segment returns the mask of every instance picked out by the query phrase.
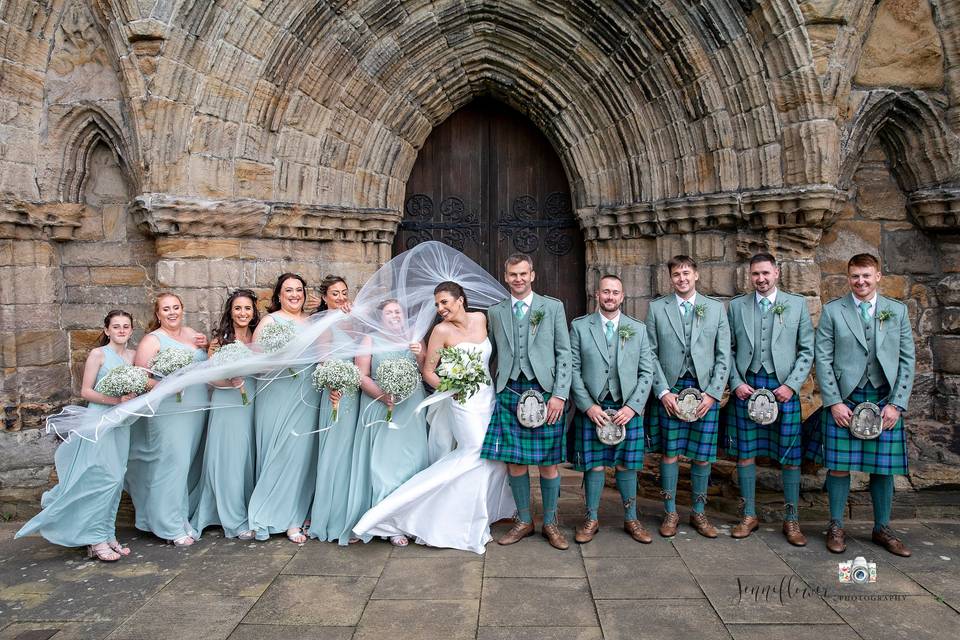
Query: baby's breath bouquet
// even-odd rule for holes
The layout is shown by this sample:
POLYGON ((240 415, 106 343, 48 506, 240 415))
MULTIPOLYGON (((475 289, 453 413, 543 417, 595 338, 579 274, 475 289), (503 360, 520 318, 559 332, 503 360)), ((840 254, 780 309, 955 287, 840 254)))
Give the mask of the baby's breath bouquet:
MULTIPOLYGON (((421 383, 421 376, 415 363, 405 358, 387 359, 379 364, 375 373, 374 378, 379 387, 386 393, 391 395, 394 402, 399 402, 409 397, 421 383)), ((387 423, 391 423, 394 408, 388 407, 386 419, 387 423)))
MULTIPOLYGON (((282 350, 288 343, 296 337, 297 331, 296 326, 291 323, 274 321, 264 326, 261 330, 258 342, 266 352, 271 353, 282 350)), ((292 368, 288 368, 293 377, 296 378, 297 374, 292 368)))
POLYGON ((104 395, 117 398, 130 394, 142 394, 147 390, 148 380, 148 373, 141 368, 131 365, 121 365, 112 369, 95 385, 94 390, 104 395))
MULTIPOLYGON (((321 392, 325 389, 338 391, 342 394, 352 394, 359 388, 361 376, 360 370, 353 362, 340 360, 328 360, 318 364, 313 374, 313 383, 315 388, 321 392)), ((337 422, 339 401, 332 403, 331 421, 337 422)))
MULTIPOLYGON (((193 363, 193 352, 190 350, 173 347, 161 348, 148 365, 151 372, 155 375, 161 377, 166 377, 178 370, 187 366, 193 363)), ((176 402, 182 402, 182 392, 178 391, 176 395, 176 402)))
MULTIPOLYGON (((238 340, 220 347, 214 354, 210 360, 216 364, 233 363, 243 360, 252 356, 253 352, 243 343, 238 340)), ((249 405, 248 398, 244 385, 239 386, 243 405, 249 405)))
POLYGON ((490 380, 479 352, 458 347, 446 347, 439 350, 440 360, 436 372, 440 379, 440 384, 436 390, 441 391, 453 391, 455 400, 462 404, 479 390, 480 384, 489 384, 490 380))

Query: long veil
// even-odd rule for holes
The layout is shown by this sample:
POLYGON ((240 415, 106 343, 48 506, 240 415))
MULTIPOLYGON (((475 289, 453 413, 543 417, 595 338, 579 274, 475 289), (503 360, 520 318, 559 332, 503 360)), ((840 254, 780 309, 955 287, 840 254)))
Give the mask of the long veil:
MULTIPOLYGON (((421 243, 392 259, 377 271, 358 292, 349 315, 336 311, 317 313, 282 350, 270 353, 255 351, 251 357, 231 362, 207 361, 193 364, 163 378, 147 393, 103 411, 72 405, 47 418, 47 430, 65 439, 75 436, 95 441, 107 430, 129 425, 138 418, 156 415, 161 402, 187 387, 237 377, 254 376, 268 384, 271 379, 304 369, 322 360, 352 358, 362 351, 369 354, 396 348, 389 346, 390 341, 414 342, 423 339, 436 318, 433 290, 442 281, 454 281, 464 287, 471 308, 485 309, 509 296, 507 290, 481 267, 462 253, 440 242, 430 241, 421 243), (382 326, 380 310, 382 303, 395 300, 403 308, 405 321, 399 336, 395 333, 388 334, 382 326), (372 340, 373 346, 363 347, 361 336, 382 334, 387 340, 372 340), (329 339, 333 328, 354 337, 349 341, 329 339)), ((176 407, 175 412, 202 411, 209 407, 182 405, 176 407)))

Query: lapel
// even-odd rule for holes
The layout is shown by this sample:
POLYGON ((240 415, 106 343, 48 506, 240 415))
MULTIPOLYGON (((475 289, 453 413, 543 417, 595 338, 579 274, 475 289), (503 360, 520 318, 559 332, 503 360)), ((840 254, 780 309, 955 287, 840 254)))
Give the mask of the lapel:
POLYGON ((543 298, 534 292, 533 297, 530 305, 530 309, 528 309, 526 319, 527 319, 528 343, 530 351, 532 351, 533 342, 534 342, 539 331, 531 322, 534 315, 537 311, 543 311, 544 315, 541 322, 547 321, 545 311, 543 308, 543 298))
POLYGON ((754 327, 756 307, 756 295, 755 292, 750 296, 748 303, 746 299, 741 307, 741 316, 744 329, 751 347, 755 348, 753 331, 754 327))
POLYGON ((867 344, 864 329, 863 322, 860 317, 859 311, 853 303, 853 294, 851 293, 844 296, 841 300, 842 314, 846 323, 857 339, 864 348, 867 348, 867 344))
POLYGON ((691 331, 691 342, 690 344, 691 354, 693 353, 694 347, 702 330, 709 313, 709 308, 703 303, 698 300, 702 297, 698 294, 695 298, 697 301, 689 311, 692 315, 691 320, 692 324, 691 331), (696 313, 696 307, 700 304, 704 304, 704 317, 699 319, 696 313))
POLYGON ((513 332, 513 325, 512 302, 509 296, 504 303, 502 303, 498 311, 502 328, 506 335, 510 351, 511 359, 515 351, 514 339, 513 332))
POLYGON ((621 312, 619 328, 629 327, 633 329, 634 335, 629 339, 625 341, 621 340, 619 335, 615 336, 616 344, 617 364, 617 373, 621 387, 621 393, 625 395, 630 392, 629 384, 637 379, 636 373, 637 365, 634 355, 640 352, 631 346, 634 340, 640 339, 639 334, 640 328, 634 322, 621 312), (627 379, 631 370, 635 372, 632 381, 627 379))
POLYGON ((772 316, 773 326, 771 344, 771 349, 773 349, 777 342, 783 330, 785 321, 783 317, 785 314, 789 313, 789 308, 787 304, 786 298, 783 294, 783 292, 778 290, 774 307, 777 304, 782 304, 786 307, 781 315, 773 314, 772 305, 770 312, 772 316))
MULTIPOLYGON (((596 343, 598 350, 605 362, 609 363, 609 357, 605 334, 602 325, 600 318, 601 317, 598 312, 593 312, 591 319, 591 332, 596 343)), ((621 313, 621 323, 623 318, 621 313)))
MULTIPOLYGON (((889 329, 887 331, 881 330, 882 323, 877 320, 877 315, 888 308, 885 304, 885 297, 878 295, 874 318, 874 322, 876 323, 877 349, 877 353, 879 354, 880 348, 889 329)), ((891 325, 889 321, 884 324, 891 325)))
POLYGON ((681 344, 684 344, 684 333, 675 294, 671 293, 674 297, 666 300, 665 308, 666 314, 681 344))

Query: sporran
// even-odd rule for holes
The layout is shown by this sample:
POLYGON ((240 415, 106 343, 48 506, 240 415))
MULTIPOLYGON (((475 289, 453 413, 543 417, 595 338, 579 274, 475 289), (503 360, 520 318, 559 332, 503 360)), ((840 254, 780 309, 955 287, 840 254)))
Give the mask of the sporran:
POLYGON ((872 402, 862 402, 855 407, 849 428, 850 434, 859 439, 866 440, 870 440, 878 438, 882 431, 882 425, 881 410, 878 405, 872 402))
POLYGON ((626 434, 626 427, 614 424, 613 419, 617 412, 615 409, 605 409, 604 413, 606 420, 603 426, 595 426, 596 434, 601 443, 610 446, 616 446, 625 440, 626 434))
POLYGON ((779 407, 777 403, 776 398, 770 390, 763 388, 755 390, 748 399, 747 409, 749 418, 759 425, 769 425, 776 421, 779 415, 779 407))
POLYGON ((542 393, 534 389, 529 389, 520 394, 516 411, 517 419, 520 425, 524 427, 533 429, 538 428, 545 424, 547 415, 546 404, 542 393))
POLYGON ((700 390, 693 387, 682 389, 677 396, 677 403, 678 409, 677 416, 680 420, 688 422, 694 422, 698 420, 696 415, 697 409, 702 400, 702 394, 700 390))

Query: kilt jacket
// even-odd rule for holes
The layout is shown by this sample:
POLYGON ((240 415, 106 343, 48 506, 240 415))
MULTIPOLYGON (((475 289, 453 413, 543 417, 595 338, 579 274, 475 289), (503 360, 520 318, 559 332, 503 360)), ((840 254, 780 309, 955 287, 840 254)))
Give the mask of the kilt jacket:
MULTIPOLYGON (((814 329, 804 297, 777 289, 776 305, 784 305, 782 314, 774 314, 771 342, 771 355, 775 370, 767 373, 775 376, 780 383, 790 387, 797 395, 812 368, 814 357, 814 329)), ((762 346, 755 344, 754 325, 758 311, 755 291, 731 299, 728 309, 728 315, 731 332, 732 365, 730 369, 730 386, 732 391, 744 383, 756 350, 762 346)))
MULTIPOLYGON (((816 376, 824 406, 828 407, 844 401, 858 385, 868 365, 868 347, 863 323, 851 293, 829 302, 824 306, 816 333, 815 354, 816 376)), ((907 410, 913 383, 916 359, 914 341, 906 305, 899 301, 878 295, 873 321, 876 325, 876 345, 877 359, 890 389, 887 402, 907 410), (882 321, 877 316, 888 312, 889 317, 882 321)))
POLYGON ((599 404, 598 398, 607 383, 610 368, 615 366, 623 396, 623 404, 633 409, 637 415, 642 415, 653 380, 654 360, 644 323, 621 312, 618 329, 616 361, 611 362, 600 314, 595 312, 572 321, 570 337, 573 370, 571 387, 574 401, 579 411, 586 412, 592 405, 599 404), (618 331, 632 331, 630 338, 621 337, 618 331))

